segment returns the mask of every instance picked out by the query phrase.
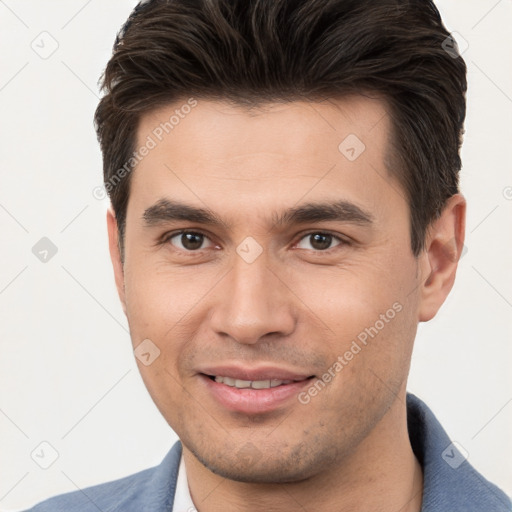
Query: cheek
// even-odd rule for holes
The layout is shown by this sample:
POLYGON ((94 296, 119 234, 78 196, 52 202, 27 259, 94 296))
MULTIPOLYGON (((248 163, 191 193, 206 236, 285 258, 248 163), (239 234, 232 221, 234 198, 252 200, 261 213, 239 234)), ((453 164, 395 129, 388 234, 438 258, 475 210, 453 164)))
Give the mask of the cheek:
POLYGON ((310 325, 312 337, 315 341, 317 350, 322 350, 329 365, 326 370, 335 375, 332 390, 339 389, 342 394, 346 392, 358 394, 365 388, 376 388, 383 385, 381 381, 393 383, 391 387, 395 389, 399 386, 408 373, 409 361, 417 326, 415 319, 417 305, 415 294, 410 293, 414 286, 415 266, 405 258, 400 261, 385 261, 375 258, 381 265, 369 261, 365 264, 341 269, 332 269, 328 272, 304 275, 294 283, 297 294, 310 309, 308 314, 305 309, 303 319, 310 325), (316 326, 322 324, 322 335, 314 331, 313 322, 317 317, 316 326))
POLYGON ((414 275, 403 267, 401 272, 393 269, 391 265, 383 268, 372 263, 363 264, 359 262, 357 266, 353 265, 330 269, 314 268, 309 272, 290 274, 286 277, 290 287, 305 306, 303 310, 318 318, 334 338, 346 339, 354 336, 378 322, 378 329, 382 330, 382 321, 386 326, 398 316, 398 309, 404 309, 405 302, 410 300, 405 290, 412 289, 411 279, 414 275))
POLYGON ((181 269, 179 273, 170 271, 167 265, 150 264, 146 262, 126 273, 125 289, 131 338, 134 349, 144 340, 148 339, 157 346, 158 356, 149 367, 138 362, 139 369, 150 394, 163 415, 167 417, 169 411, 174 411, 186 406, 191 397, 183 393, 184 389, 188 388, 192 372, 194 353, 201 349, 200 343, 205 344, 207 336, 197 334, 200 328, 206 333, 205 318, 205 305, 208 301, 209 294, 214 288, 219 279, 216 271, 199 275, 197 269, 181 269))
POLYGON ((150 353, 154 350, 157 356, 150 364, 146 365, 143 357, 136 360, 139 370, 146 387, 155 404, 174 430, 180 431, 183 411, 189 407, 191 398, 187 393, 188 382, 183 370, 183 360, 195 335, 196 322, 189 322, 200 299, 205 293, 205 286, 199 286, 190 276, 184 277, 162 272, 158 267, 148 268, 147 263, 137 268, 136 272, 126 272, 125 289, 131 340, 137 355, 137 346, 150 342, 150 353))
POLYGON ((194 311, 201 301, 215 285, 216 277, 203 272, 199 279, 197 270, 189 269, 183 269, 178 272, 173 272, 167 265, 151 264, 133 261, 128 267, 125 276, 125 291, 127 307, 127 315, 129 320, 132 337, 153 337, 162 341, 168 337, 173 338, 176 329, 180 329, 180 323, 185 324, 188 318, 194 311))

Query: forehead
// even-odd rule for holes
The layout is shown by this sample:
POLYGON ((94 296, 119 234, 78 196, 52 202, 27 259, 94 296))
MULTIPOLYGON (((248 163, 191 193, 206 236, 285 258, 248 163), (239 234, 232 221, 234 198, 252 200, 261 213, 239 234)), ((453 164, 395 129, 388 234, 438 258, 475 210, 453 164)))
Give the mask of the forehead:
POLYGON ((137 146, 142 146, 149 135, 158 143, 177 141, 181 144, 185 139, 191 144, 198 144, 209 158, 232 155, 238 152, 257 151, 272 151, 295 156, 316 149, 324 152, 328 146, 338 152, 338 144, 348 135, 352 134, 376 149, 382 149, 390 128, 388 110, 384 99, 357 95, 319 102, 295 101, 276 103, 264 103, 258 106, 248 107, 223 101, 183 99, 152 111, 142 116, 137 133, 137 146), (381 129, 375 130, 378 124, 381 129), (306 140, 309 144, 303 145, 306 140))
POLYGON ((280 205, 290 208, 302 199, 312 201, 323 197, 348 199, 364 208, 370 204, 376 207, 396 195, 397 185, 385 165, 391 122, 383 99, 354 96, 337 100, 318 102, 295 101, 286 103, 271 103, 251 108, 219 101, 185 99, 150 112, 141 118, 137 132, 137 152, 148 146, 133 172, 130 202, 139 201, 141 208, 169 195, 192 204, 230 210, 233 215, 248 208, 277 212, 280 205), (395 191, 383 190, 391 186, 395 191))

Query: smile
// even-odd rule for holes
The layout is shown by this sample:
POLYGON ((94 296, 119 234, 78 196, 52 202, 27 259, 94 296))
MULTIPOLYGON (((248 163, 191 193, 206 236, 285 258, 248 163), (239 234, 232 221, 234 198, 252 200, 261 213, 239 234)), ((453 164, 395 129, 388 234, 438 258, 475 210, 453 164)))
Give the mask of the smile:
POLYGON ((224 410, 248 415, 268 413, 287 410, 294 407, 298 404, 297 397, 300 392, 309 385, 314 376, 305 376, 282 371, 271 370, 254 372, 229 369, 224 371, 232 375, 224 375, 223 371, 202 373, 198 376, 205 387, 206 395, 224 410))
POLYGON ((214 378, 215 382, 224 384, 231 387, 235 387, 239 389, 244 389, 248 388, 257 389, 267 389, 277 387, 282 385, 291 384, 294 380, 281 380, 277 379, 263 380, 256 380, 252 381, 248 380, 235 379, 230 377, 216 376, 214 378))

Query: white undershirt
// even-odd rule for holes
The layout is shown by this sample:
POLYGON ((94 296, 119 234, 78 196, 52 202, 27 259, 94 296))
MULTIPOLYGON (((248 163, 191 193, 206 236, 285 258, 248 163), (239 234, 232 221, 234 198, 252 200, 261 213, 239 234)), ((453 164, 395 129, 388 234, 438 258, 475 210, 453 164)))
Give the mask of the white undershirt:
POLYGON ((181 457, 178 473, 175 496, 174 499, 173 512, 198 512, 194 505, 190 494, 183 455, 181 457))

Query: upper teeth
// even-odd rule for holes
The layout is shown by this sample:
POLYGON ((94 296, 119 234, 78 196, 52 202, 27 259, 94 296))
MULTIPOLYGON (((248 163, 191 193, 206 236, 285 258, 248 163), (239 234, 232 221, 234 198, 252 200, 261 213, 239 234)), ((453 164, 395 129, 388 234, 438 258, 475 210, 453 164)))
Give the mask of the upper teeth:
POLYGON ((288 384, 294 381, 289 380, 285 380, 273 379, 269 380, 253 381, 236 379, 228 377, 216 376, 215 381, 229 386, 238 388, 243 389, 243 388, 264 389, 275 387, 279 386, 283 384, 288 384))

